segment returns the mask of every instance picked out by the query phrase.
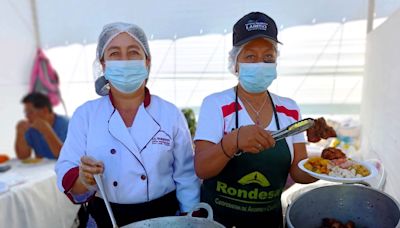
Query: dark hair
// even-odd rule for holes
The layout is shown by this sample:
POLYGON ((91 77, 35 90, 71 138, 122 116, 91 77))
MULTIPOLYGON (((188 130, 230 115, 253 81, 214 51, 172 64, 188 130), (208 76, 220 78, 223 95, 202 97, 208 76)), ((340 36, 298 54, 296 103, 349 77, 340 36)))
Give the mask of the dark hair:
POLYGON ((39 109, 44 108, 49 108, 47 109, 51 112, 53 112, 51 103, 48 97, 45 95, 41 93, 35 92, 33 92, 28 94, 22 99, 22 103, 26 104, 27 103, 31 103, 34 107, 39 109))

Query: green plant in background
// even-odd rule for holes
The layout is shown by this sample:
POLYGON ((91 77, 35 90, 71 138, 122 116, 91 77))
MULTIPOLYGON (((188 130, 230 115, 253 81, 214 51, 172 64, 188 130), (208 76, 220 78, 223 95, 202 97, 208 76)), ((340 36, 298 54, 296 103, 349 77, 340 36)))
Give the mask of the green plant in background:
POLYGON ((192 137, 193 139, 196 129, 196 122, 195 115, 194 111, 190 108, 184 108, 181 110, 185 117, 188 124, 189 129, 192 137))

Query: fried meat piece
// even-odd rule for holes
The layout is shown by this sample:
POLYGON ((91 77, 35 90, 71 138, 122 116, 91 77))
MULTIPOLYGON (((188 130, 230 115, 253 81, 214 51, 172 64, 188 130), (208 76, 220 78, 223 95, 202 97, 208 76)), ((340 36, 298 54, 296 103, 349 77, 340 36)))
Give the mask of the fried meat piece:
POLYGON ((335 137, 337 136, 335 130, 330 126, 328 126, 324 118, 323 119, 322 117, 315 120, 314 126, 313 126, 307 130, 307 135, 309 143, 310 142, 317 142, 321 140, 321 138, 324 139, 326 139, 330 137, 335 137))
POLYGON ((339 149, 333 147, 330 147, 326 148, 322 151, 321 156, 322 158, 330 160, 338 159, 342 158, 346 158, 346 155, 339 149))
POLYGON ((354 222, 350 220, 345 224, 344 224, 337 220, 332 218, 324 218, 322 222, 322 226, 319 228, 355 228, 355 224, 354 222))
POLYGON ((351 221, 349 221, 345 224, 345 228, 355 228, 355 223, 354 222, 350 220, 351 221))

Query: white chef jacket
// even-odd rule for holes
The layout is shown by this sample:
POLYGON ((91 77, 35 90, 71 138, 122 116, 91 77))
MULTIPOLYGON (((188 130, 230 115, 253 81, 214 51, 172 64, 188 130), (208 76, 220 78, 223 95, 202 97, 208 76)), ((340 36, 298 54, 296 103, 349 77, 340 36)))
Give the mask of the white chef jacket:
MULTIPOLYGON (((81 157, 85 155, 91 156, 104 163, 103 181, 105 186, 105 191, 110 202, 124 204, 133 204, 147 202, 158 198, 174 190, 180 205, 180 211, 187 212, 199 203, 199 193, 200 183, 194 171, 193 150, 191 138, 186 121, 180 110, 174 105, 154 95, 145 94, 152 100, 146 108, 142 102, 139 108, 131 128, 126 127, 119 113, 112 104, 109 96, 90 101, 77 108, 70 121, 66 140, 63 145, 60 155, 56 165, 57 181, 59 189, 67 194, 75 202, 85 202, 93 195, 95 191, 79 196, 73 196, 69 193, 72 182, 76 180, 81 157), (71 180, 71 175, 65 175, 74 169, 76 171, 71 180)), ((97 192, 95 196, 102 197, 97 192)))

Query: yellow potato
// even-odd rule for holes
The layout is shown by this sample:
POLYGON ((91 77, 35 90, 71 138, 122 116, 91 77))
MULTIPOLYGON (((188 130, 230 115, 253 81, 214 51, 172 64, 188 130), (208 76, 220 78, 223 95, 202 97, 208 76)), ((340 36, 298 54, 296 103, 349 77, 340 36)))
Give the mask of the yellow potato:
POLYGON ((356 168, 356 173, 361 175, 365 177, 366 176, 370 175, 370 173, 368 169, 362 165, 361 164, 357 164, 355 165, 354 166, 355 170, 356 168))
POLYGON ((324 174, 329 174, 327 166, 329 164, 329 160, 324 159, 320 157, 310 157, 309 159, 304 165, 305 168, 319 174, 323 173, 324 174))

